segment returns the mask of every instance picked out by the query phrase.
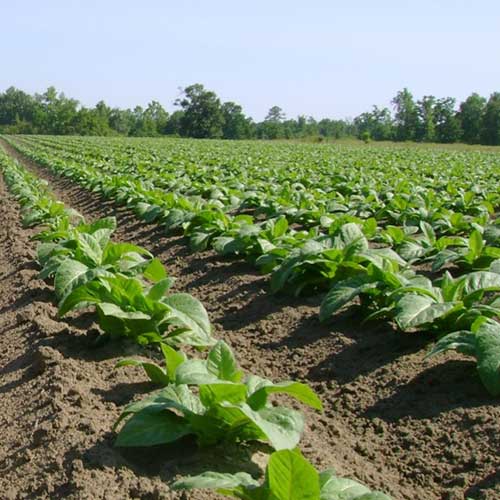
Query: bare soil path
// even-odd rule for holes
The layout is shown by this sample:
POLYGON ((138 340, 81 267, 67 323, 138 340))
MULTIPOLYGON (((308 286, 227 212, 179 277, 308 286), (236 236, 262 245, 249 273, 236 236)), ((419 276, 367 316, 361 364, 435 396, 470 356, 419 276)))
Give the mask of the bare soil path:
MULTIPOLYGON (((6 150, 39 176, 48 180, 57 197, 90 219, 106 215, 116 215, 119 227, 115 239, 141 244, 160 257, 177 281, 175 286, 198 297, 208 309, 217 336, 229 342, 235 350, 243 369, 275 379, 299 378, 311 384, 326 405, 323 416, 307 411, 308 426, 302 441, 303 452, 320 468, 332 466, 341 474, 355 477, 375 488, 388 492, 396 499, 495 499, 500 497, 500 473, 498 469, 500 405, 486 394, 475 374, 474 363, 455 354, 422 364, 428 345, 427 339, 395 333, 385 322, 361 327, 353 309, 329 325, 321 325, 317 318, 319 298, 296 299, 268 294, 266 279, 244 262, 222 259, 212 252, 191 254, 182 236, 166 236, 160 226, 144 224, 125 208, 117 206, 28 161, 3 141, 6 150)), ((100 351, 89 356, 85 333, 90 326, 80 317, 68 325, 52 320, 49 350, 63 364, 83 363, 60 375, 64 378, 84 378, 76 384, 84 405, 66 417, 66 426, 71 428, 73 456, 64 442, 57 444, 50 433, 45 436, 46 450, 59 445, 65 458, 60 465, 47 465, 47 481, 53 481, 54 492, 49 498, 57 498, 78 485, 84 489, 73 498, 101 498, 105 486, 108 498, 176 498, 166 495, 163 481, 184 467, 169 459, 152 463, 112 449, 111 425, 120 407, 137 393, 148 389, 140 372, 116 372, 111 369, 121 353, 100 351), (91 422, 93 426, 77 431, 83 422, 91 422), (101 484, 101 493, 87 490, 101 484), (68 350, 76 349, 80 355, 68 355, 68 350)), ((40 391, 39 380, 34 387, 28 378, 23 379, 11 393, 18 406, 32 401, 40 391)), ((36 482, 36 473, 26 466, 12 473, 8 482, 14 488, 36 482)), ((13 214, 6 224, 0 211, 0 238, 19 223, 13 214)), ((12 377, 0 367, 0 397, 3 403, 3 388, 12 377)), ((28 433, 23 432, 17 444, 11 441, 11 447, 30 447, 28 433)), ((22 336, 16 319, 21 309, 13 307, 11 320, 13 331, 22 336)), ((37 281, 26 286, 41 294, 47 285, 37 281)), ((31 341, 19 348, 18 356, 24 356, 31 341)), ((50 310, 49 318, 55 318, 55 306, 43 302, 50 310)), ((23 265, 22 257, 12 255, 15 265, 23 265)), ((27 266, 32 259, 32 247, 29 243, 30 255, 23 260, 27 266)), ((1 209, 16 210, 8 200, 1 209)), ((30 412, 18 416, 23 421, 32 418, 30 412)), ((0 444, 0 472, 3 466, 0 444)), ((198 498, 192 492, 184 498, 198 498)))

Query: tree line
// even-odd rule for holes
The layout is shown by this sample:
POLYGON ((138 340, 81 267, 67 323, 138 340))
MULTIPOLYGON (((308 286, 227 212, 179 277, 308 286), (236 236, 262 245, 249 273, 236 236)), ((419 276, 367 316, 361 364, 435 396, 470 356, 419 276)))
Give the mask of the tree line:
POLYGON ((500 92, 495 92, 487 99, 474 92, 456 107, 456 99, 450 97, 440 98, 433 96, 424 96, 421 100, 415 101, 410 91, 405 88, 397 94, 391 102, 394 109, 393 115, 388 108, 379 108, 375 105, 371 112, 363 113, 354 119, 357 136, 363 139, 449 143, 460 142, 471 144, 500 145, 500 92))
POLYGON ((299 116, 295 119, 288 119, 280 106, 272 106, 263 122, 256 122, 246 115, 240 105, 234 102, 222 102, 215 92, 208 90, 201 84, 195 84, 182 89, 180 97, 173 102, 177 109, 169 114, 158 101, 151 101, 146 108, 138 106, 132 109, 111 108, 102 100, 93 107, 81 106, 77 100, 65 96, 50 86, 44 93, 31 95, 12 86, 0 95, 0 133, 24 134, 157 136, 163 135, 200 138, 250 139, 336 138, 357 137, 366 141, 375 140, 413 141, 450 143, 455 142, 496 145, 500 145, 500 93, 494 93, 487 99, 474 93, 456 107, 456 99, 425 96, 417 102, 407 88, 397 93, 392 102, 393 110, 374 106, 370 112, 363 113, 352 120, 326 118, 318 121, 311 117, 299 116))

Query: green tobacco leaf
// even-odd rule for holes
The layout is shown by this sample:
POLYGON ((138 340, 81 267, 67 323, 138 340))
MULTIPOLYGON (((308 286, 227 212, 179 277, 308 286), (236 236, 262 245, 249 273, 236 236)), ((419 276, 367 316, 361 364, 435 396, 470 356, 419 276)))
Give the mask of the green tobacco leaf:
POLYGON ((284 235, 288 229, 288 222, 286 218, 287 217, 281 216, 276 221, 272 232, 274 237, 278 238, 284 235))
POLYGON ((375 287, 377 283, 366 283, 366 279, 363 277, 361 278, 354 278, 345 280, 337 283, 331 288, 322 301, 320 309, 320 320, 321 322, 325 321, 346 304, 350 302, 366 290, 375 287))
POLYGON ((488 392, 493 396, 500 396, 500 326, 496 321, 488 319, 481 324, 476 333, 477 368, 480 377, 488 392))
POLYGON ((115 442, 115 446, 134 447, 152 446, 162 444, 171 443, 192 432, 190 427, 186 420, 171 412, 154 412, 142 411, 133 415, 125 424, 120 431, 115 442))
POLYGON ((425 236, 429 243, 434 244, 436 241, 436 235, 434 231, 434 230, 430 224, 424 221, 420 222, 420 227, 425 236))
POLYGON ((206 361, 198 359, 192 359, 184 362, 178 366, 175 375, 175 384, 199 385, 212 383, 216 383, 218 379, 216 376, 208 372, 206 361))
POLYGON ((367 250, 369 246, 366 238, 362 230, 358 224, 350 222, 345 224, 340 228, 339 235, 344 246, 352 245, 355 244, 358 251, 363 250, 367 250))
POLYGON ((103 286, 103 285, 95 280, 75 289, 60 302, 58 314, 62 317, 68 312, 78 307, 84 306, 88 304, 99 304, 105 296, 103 286))
POLYGON ((140 255, 145 255, 151 258, 153 257, 150 252, 143 248, 129 243, 114 243, 110 242, 105 246, 103 254, 103 264, 114 264, 119 260, 125 255, 129 253, 136 253, 140 255))
POLYGON ((47 260, 51 257, 52 253, 55 249, 61 248, 59 244, 50 242, 51 243, 43 243, 37 246, 37 261, 43 266, 47 260))
POLYGON ((469 239, 469 243, 470 257, 474 260, 478 258, 481 254, 483 247, 483 239, 482 235, 477 229, 471 232, 469 239))
POLYGON ((70 291, 75 288, 74 284, 78 282, 79 278, 89 270, 88 266, 78 261, 68 258, 62 261, 57 270, 54 279, 54 287, 57 298, 62 298, 70 291))
POLYGON ((239 382, 243 376, 243 372, 239 370, 237 362, 231 349, 224 341, 220 340, 215 345, 210 351, 208 356, 206 365, 208 371, 214 375, 219 379, 234 382, 239 382))
POLYGON ((282 407, 276 407, 264 408, 259 411, 252 410, 251 407, 245 404, 241 404, 236 407, 228 406, 231 408, 237 408, 244 414, 266 435, 269 442, 275 450, 288 449, 293 449, 298 445, 304 426, 304 419, 301 413, 291 409, 282 407))
POLYGON ((412 241, 407 241, 402 244, 399 250, 401 257, 407 261, 412 261, 418 259, 422 257, 426 254, 426 249, 416 242, 412 241))
POLYGON ((159 301, 165 294, 169 290, 173 283, 173 278, 164 278, 153 285, 149 290, 147 296, 149 300, 155 301, 159 301))
POLYGON ((476 271, 468 274, 459 279, 464 294, 466 296, 478 291, 485 290, 489 290, 494 291, 500 288, 500 274, 487 271, 476 271))
POLYGON ((211 335, 211 327, 207 312, 201 303, 191 295, 184 293, 178 293, 163 298, 162 302, 170 307, 171 311, 171 315, 169 318, 169 322, 182 328, 186 328, 190 330, 179 335, 180 340, 189 344, 202 347, 214 344, 214 340, 211 335))
POLYGON ((455 350, 464 354, 474 356, 476 355, 476 338, 474 333, 466 330, 453 332, 441 338, 434 346, 430 352, 426 355, 426 359, 449 350, 455 350))
POLYGON ((104 302, 97 305, 104 316, 109 316, 125 320, 149 320, 152 318, 147 314, 140 311, 125 311, 115 304, 111 303, 104 302))
POLYGON ((211 407, 222 402, 237 404, 245 401, 247 396, 246 391, 246 386, 243 384, 217 382, 213 383, 200 385, 199 390, 200 401, 207 407, 211 407))
POLYGON ((158 258, 153 258, 144 270, 142 275, 147 279, 153 283, 156 283, 167 278, 168 276, 164 266, 158 258))
POLYGON ((173 381, 175 378, 176 371, 179 366, 186 361, 186 355, 181 352, 176 350, 162 342, 160 344, 160 348, 162 352, 165 361, 167 373, 169 380, 173 381))
POLYGON ((447 314, 457 306, 457 303, 436 303, 431 297, 414 294, 406 294, 397 302, 395 320, 403 331, 431 323, 437 319, 447 314))
POLYGON ((290 450, 283 450, 272 454, 268 466, 266 473, 266 483, 273 499, 280 500, 320 500, 320 487, 318 474, 314 467, 298 453, 290 450))
POLYGON ((228 490, 233 490, 241 486, 245 488, 256 488, 260 484, 248 474, 243 472, 232 474, 212 472, 206 472, 197 476, 189 476, 175 482, 171 487, 175 490, 184 489, 189 490, 197 488, 207 489, 228 490))
POLYGON ((174 409, 183 415, 202 414, 205 410, 198 397, 193 394, 186 385, 177 385, 169 384, 169 385, 147 396, 141 400, 132 403, 126 406, 119 418, 114 424, 113 429, 116 429, 122 420, 128 417, 132 414, 137 414, 141 412, 154 413, 160 413, 170 409, 174 409))
POLYGON ((94 233, 98 230, 103 229, 108 229, 112 232, 117 229, 117 225, 116 218, 112 216, 108 217, 102 218, 94 222, 89 224, 82 224, 78 225, 75 229, 80 232, 94 233))
POLYGON ((93 235, 85 233, 78 234, 78 242, 80 251, 82 254, 83 259, 95 265, 100 265, 102 261, 103 251, 98 239, 93 235))
POLYGON ((170 381, 168 377, 162 368, 152 363, 148 362, 143 362, 138 360, 130 359, 124 359, 115 364, 115 368, 126 366, 138 366, 142 367, 152 382, 162 385, 167 385, 170 381))
POLYGON ((313 408, 321 411, 323 409, 321 401, 311 388, 307 385, 299 382, 283 382, 264 386, 255 391, 248 399, 248 404, 255 410, 262 408, 266 404, 268 396, 271 394, 279 393, 289 395, 313 408))
POLYGON ((367 487, 356 481, 346 478, 339 477, 331 472, 327 471, 320 474, 321 496, 320 495, 321 500, 391 500, 390 497, 380 492, 376 492, 372 491, 367 487))
POLYGON ((191 235, 190 240, 190 247, 192 251, 196 252, 206 250, 208 246, 211 237, 211 233, 200 232, 196 232, 191 235))

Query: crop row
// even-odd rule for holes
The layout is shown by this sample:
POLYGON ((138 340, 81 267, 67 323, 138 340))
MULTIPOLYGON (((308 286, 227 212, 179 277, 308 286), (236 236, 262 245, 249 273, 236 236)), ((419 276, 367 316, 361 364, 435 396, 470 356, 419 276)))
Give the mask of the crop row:
POLYGON ((242 372, 231 349, 224 341, 213 339, 208 316, 202 304, 189 294, 170 292, 173 281, 160 261, 144 248, 130 244, 111 241, 117 222, 111 217, 88 222, 79 214, 54 198, 47 185, 0 151, 0 167, 7 185, 22 207, 22 222, 25 227, 39 226, 40 230, 34 237, 38 242, 37 259, 41 268, 40 277, 51 282, 61 318, 70 311, 93 307, 96 319, 103 333, 97 342, 127 341, 156 347, 161 363, 124 359, 117 366, 137 365, 142 367, 152 383, 162 388, 125 407, 115 426, 118 430, 116 445, 125 447, 146 446, 175 442, 187 435, 195 437, 199 446, 211 446, 225 442, 266 442, 272 450, 262 485, 243 471, 233 475, 210 472, 176 481, 174 488, 214 488, 223 493, 246 499, 323 499, 384 500, 387 496, 370 490, 356 481, 339 477, 332 471, 318 472, 301 454, 297 447, 303 430, 304 418, 301 412, 271 402, 272 394, 285 394, 317 410, 323 409, 320 400, 306 384, 292 381, 274 383, 259 376, 242 372), (193 345, 204 356, 190 357, 182 349, 193 345))
POLYGON ((497 348, 500 333, 495 320, 500 314, 500 228, 495 219, 499 198, 494 175, 496 164, 492 156, 457 155, 445 161, 444 157, 409 156, 413 163, 402 162, 397 151, 370 160, 376 166, 366 167, 367 158, 346 155, 347 167, 337 167, 321 157, 306 175, 306 166, 299 165, 288 171, 276 158, 277 171, 248 158, 217 157, 221 152, 208 149, 197 158, 200 146, 188 146, 151 149, 151 140, 143 143, 118 141, 31 137, 12 144, 29 157, 91 190, 132 208, 143 221, 163 224, 167 231, 180 230, 189 238, 192 250, 202 250, 210 246, 220 254, 244 257, 270 276, 270 291, 303 294, 326 292, 320 311, 320 319, 327 322, 341 308, 359 298, 365 320, 384 319, 394 322, 400 330, 430 332, 439 338, 430 356, 452 348, 475 357, 481 380, 492 395, 500 394, 499 358, 497 348), (471 158, 479 163, 471 173, 471 158), (381 171, 381 159, 389 162, 381 171))

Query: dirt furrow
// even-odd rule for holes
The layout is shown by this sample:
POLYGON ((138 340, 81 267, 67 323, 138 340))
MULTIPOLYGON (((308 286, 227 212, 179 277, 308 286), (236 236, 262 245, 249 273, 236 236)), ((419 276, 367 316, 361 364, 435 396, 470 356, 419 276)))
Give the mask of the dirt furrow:
POLYGON ((399 334, 383 323, 361 326, 354 307, 330 325, 321 325, 317 318, 319 298, 301 299, 270 295, 267 290, 267 281, 244 262, 220 258, 211 251, 192 255, 182 237, 164 235, 161 226, 144 224, 125 208, 117 206, 28 161, 8 146, 8 151, 38 175, 48 180, 57 197, 90 219, 111 214, 117 216, 119 227, 117 239, 143 245, 158 256, 177 279, 176 287, 197 296, 207 307, 217 335, 231 343, 244 369, 275 379, 295 378, 310 382, 326 404, 323 416, 307 411, 308 425, 302 443, 306 455, 320 467, 332 466, 340 473, 356 477, 372 486, 389 492, 397 499, 450 499, 468 496, 491 499, 500 496, 496 464, 500 443, 496 430, 500 407, 488 397, 477 378, 473 363, 455 354, 422 364, 429 341, 421 337, 399 334))

